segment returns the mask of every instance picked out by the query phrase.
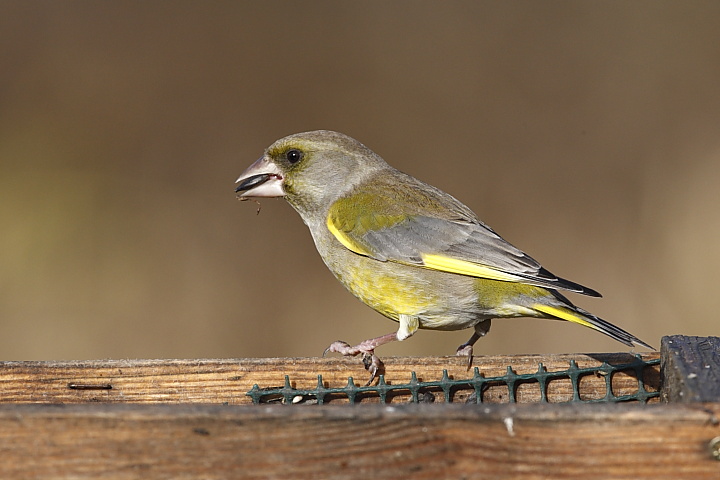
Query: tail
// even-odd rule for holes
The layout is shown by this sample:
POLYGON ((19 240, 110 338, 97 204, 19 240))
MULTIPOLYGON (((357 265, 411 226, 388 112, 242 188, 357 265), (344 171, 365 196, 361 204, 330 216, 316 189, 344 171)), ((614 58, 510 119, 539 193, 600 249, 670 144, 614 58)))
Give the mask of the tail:
POLYGON ((534 309, 550 317, 568 321, 579 324, 597 331, 601 332, 617 341, 629 346, 639 345, 654 350, 655 348, 626 331, 582 309, 574 305, 560 293, 550 290, 550 291, 562 304, 556 305, 539 304, 533 305, 534 309))

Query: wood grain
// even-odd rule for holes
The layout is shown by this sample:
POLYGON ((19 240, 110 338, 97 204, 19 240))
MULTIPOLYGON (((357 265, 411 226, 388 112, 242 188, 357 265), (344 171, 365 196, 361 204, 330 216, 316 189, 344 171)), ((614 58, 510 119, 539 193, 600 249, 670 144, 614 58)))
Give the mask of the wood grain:
POLYGON ((720 402, 720 337, 701 337, 677 335, 663 337, 661 342, 663 386, 662 394, 665 401, 682 402, 720 402))
POLYGON ((0 479, 78 479, 101 478, 124 479, 255 479, 276 478, 309 479, 410 478, 414 480, 448 478, 481 479, 581 479, 585 480, 642 479, 702 480, 720 478, 720 462, 712 458, 708 443, 720 434, 718 404, 673 405, 585 404, 563 405, 542 404, 520 405, 378 405, 306 407, 283 406, 137 405, 0 405, 0 479))
MULTIPOLYGON (((261 388, 282 386, 287 374, 295 388, 314 388, 321 374, 326 387, 344 387, 351 375, 358 385, 363 385, 368 375, 357 358, 328 358, 203 359, 199 360, 110 360, 51 362, 0 362, 0 403, 208 403, 238 405, 252 403, 246 394, 256 384, 261 388)), ((580 368, 599 365, 604 361, 613 364, 629 363, 634 358, 628 354, 568 354, 560 355, 488 356, 475 358, 474 363, 486 377, 505 375, 510 365, 517 374, 537 372, 539 361, 550 371, 566 370, 571 360, 575 360, 580 368)), ((386 382, 393 384, 407 383, 410 379, 410 372, 415 371, 420 381, 437 381, 445 369, 453 379, 471 378, 464 357, 390 357, 384 359, 386 382)), ((582 399, 602 398, 605 394, 605 378, 601 375, 587 375, 580 380, 582 399)), ((637 381, 633 372, 612 374, 613 391, 617 395, 637 393, 637 381)), ((549 402, 569 401, 572 397, 570 380, 553 380, 548 386, 549 402)), ((525 384, 517 387, 517 402, 537 402, 541 398, 537 384, 525 384)), ((491 386, 483 395, 484 402, 499 403, 508 402, 508 392, 505 386, 491 386)), ((657 392, 660 387, 659 367, 645 368, 646 387, 657 392)), ((462 402, 472 393, 470 389, 456 392, 454 401, 462 402)), ((409 401, 409 395, 396 395, 392 402, 403 403, 409 401)), ((657 353, 642 355, 647 360, 659 358, 657 353)), ((333 403, 347 402, 347 398, 334 398, 333 403)), ((362 400, 371 403, 379 400, 371 396, 362 400)), ((442 401, 442 395, 436 395, 436 401, 442 401)))

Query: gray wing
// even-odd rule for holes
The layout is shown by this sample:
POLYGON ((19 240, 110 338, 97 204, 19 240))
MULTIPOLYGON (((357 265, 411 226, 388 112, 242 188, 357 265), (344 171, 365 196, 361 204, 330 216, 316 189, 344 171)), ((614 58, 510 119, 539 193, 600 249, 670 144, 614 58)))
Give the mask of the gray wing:
MULTIPOLYGON (((513 276, 520 277, 515 281, 551 288, 558 288, 594 296, 600 296, 594 290, 558 277, 546 270, 534 259, 509 243, 488 227, 479 222, 469 221, 456 221, 424 216, 412 216, 397 224, 384 228, 368 229, 355 238, 365 251, 372 252, 372 257, 382 261, 390 261, 421 266, 426 266, 426 255, 438 256, 450 259, 454 262, 467 262, 469 271, 473 271, 473 265, 478 266, 478 271, 484 271, 484 267, 513 276)), ((479 278, 484 274, 477 274, 479 278)))
POLYGON ((391 261, 483 278, 518 282, 556 289, 563 289, 594 296, 601 296, 597 292, 581 285, 559 278, 545 269, 534 259, 509 243, 478 219, 469 208, 445 192, 395 170, 388 170, 375 177, 360 191, 353 192, 332 204, 327 217, 328 226, 339 241, 352 251, 383 261, 391 261), (362 204, 367 208, 357 208, 362 204))

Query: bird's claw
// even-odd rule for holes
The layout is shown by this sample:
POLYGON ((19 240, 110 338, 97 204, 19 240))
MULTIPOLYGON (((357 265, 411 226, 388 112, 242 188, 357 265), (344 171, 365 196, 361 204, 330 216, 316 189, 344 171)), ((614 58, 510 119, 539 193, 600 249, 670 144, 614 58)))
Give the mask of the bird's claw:
POLYGON ((370 377, 368 381, 364 386, 369 386, 374 380, 378 374, 380 372, 385 368, 381 360, 372 352, 363 352, 363 364, 366 370, 370 371, 370 377))
POLYGON ((356 356, 362 353, 362 360, 365 369, 370 372, 370 378, 365 385, 366 386, 370 385, 376 377, 384 368, 382 361, 374 354, 374 350, 368 350, 363 348, 359 345, 354 347, 343 341, 335 341, 323 353, 323 358, 328 353, 334 352, 346 356, 356 356))
POLYGON ((473 353, 473 346, 468 344, 463 344, 457 348, 456 355, 459 356, 466 356, 468 360, 467 368, 468 370, 472 367, 473 353))
POLYGON ((343 355, 357 355, 359 352, 352 353, 352 347, 348 343, 341 341, 335 341, 329 346, 325 350, 322 355, 323 358, 329 353, 336 352, 334 353, 339 353, 343 355))

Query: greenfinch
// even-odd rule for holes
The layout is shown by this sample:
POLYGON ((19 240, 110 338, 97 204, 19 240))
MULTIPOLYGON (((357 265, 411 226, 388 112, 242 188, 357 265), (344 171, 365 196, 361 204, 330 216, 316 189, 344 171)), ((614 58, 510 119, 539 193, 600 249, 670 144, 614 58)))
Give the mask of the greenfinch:
POLYGON ((652 347, 626 331, 572 304, 559 290, 600 297, 596 291, 552 274, 532 258, 503 239, 462 203, 450 195, 394 168, 363 144, 341 133, 321 130, 287 136, 273 143, 260 158, 244 171, 237 180, 236 194, 242 200, 255 197, 284 197, 299 214, 309 229, 317 249, 325 264, 338 280, 361 301, 399 324, 397 331, 364 341, 355 346, 339 341, 332 343, 326 351, 349 355, 360 355, 373 380, 383 365, 374 352, 375 348, 391 341, 407 339, 419 329, 444 330, 474 329, 471 338, 457 349, 457 354, 472 357, 472 346, 487 333, 493 318, 530 317, 568 321, 599 331, 624 344, 652 347))

